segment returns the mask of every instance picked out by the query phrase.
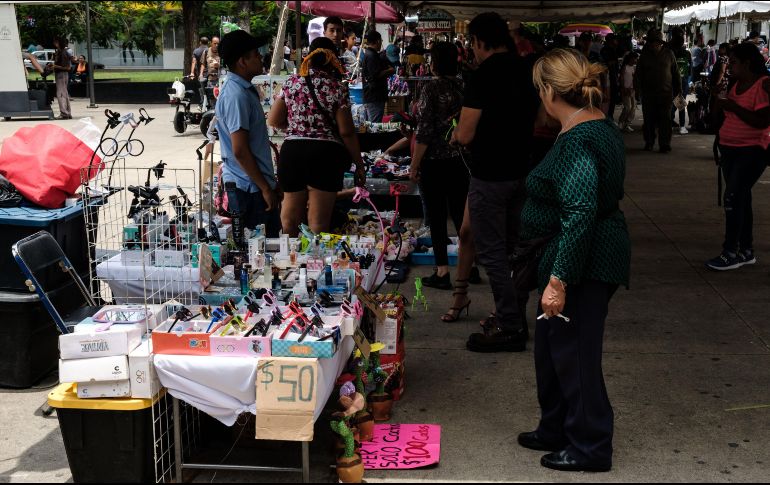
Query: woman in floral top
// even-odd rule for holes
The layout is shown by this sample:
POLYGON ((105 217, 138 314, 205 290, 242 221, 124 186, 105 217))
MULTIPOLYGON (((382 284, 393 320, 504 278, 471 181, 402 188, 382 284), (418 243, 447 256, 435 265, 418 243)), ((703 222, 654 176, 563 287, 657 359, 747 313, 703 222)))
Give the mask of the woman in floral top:
POLYGON ((365 182, 364 167, 350 109, 348 89, 340 80, 344 70, 337 59, 336 48, 331 40, 322 37, 313 41, 310 47, 310 53, 304 60, 298 75, 289 77, 269 114, 268 123, 275 128, 286 130, 286 138, 281 148, 278 169, 279 184, 284 194, 281 216, 283 232, 296 238, 300 224, 306 221, 314 233, 328 232, 337 193, 342 189, 344 173, 350 169, 352 160, 356 166, 356 184, 362 186, 365 182))

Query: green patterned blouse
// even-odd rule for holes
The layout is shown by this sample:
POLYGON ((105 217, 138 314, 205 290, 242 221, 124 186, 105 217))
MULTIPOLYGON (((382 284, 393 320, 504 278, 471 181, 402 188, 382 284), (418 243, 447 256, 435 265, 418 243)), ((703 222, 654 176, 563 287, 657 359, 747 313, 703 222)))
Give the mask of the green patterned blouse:
POLYGON ((612 122, 605 119, 581 123, 560 136, 543 161, 531 172, 526 181, 528 197, 522 212, 521 238, 525 240, 544 237, 559 231, 558 235, 548 243, 539 267, 538 279, 541 292, 546 287, 551 274, 571 286, 587 280, 593 280, 629 286, 630 241, 624 216, 618 205, 624 195, 625 153, 622 137, 612 122))

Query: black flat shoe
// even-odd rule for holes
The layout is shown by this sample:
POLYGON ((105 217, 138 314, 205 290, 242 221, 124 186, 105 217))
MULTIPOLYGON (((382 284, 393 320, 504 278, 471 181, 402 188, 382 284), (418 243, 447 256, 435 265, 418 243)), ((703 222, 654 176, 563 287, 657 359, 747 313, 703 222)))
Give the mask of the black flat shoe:
POLYGON ((477 333, 471 335, 466 344, 466 348, 470 351, 480 353, 515 352, 522 352, 526 350, 527 336, 521 331, 517 332, 499 332, 488 335, 487 334, 477 333))
POLYGON ((606 472, 611 470, 611 463, 604 464, 598 463, 581 463, 568 454, 566 450, 552 453, 545 455, 541 458, 541 466, 559 471, 576 471, 599 472, 606 472))
POLYGON ((537 433, 538 432, 526 432, 518 434, 518 442, 520 446, 533 450, 542 451, 547 451, 556 452, 565 448, 565 444, 551 443, 545 441, 540 438, 537 433))
POLYGON ((449 273, 441 277, 440 277, 434 272, 430 277, 422 278, 422 283, 424 287, 433 288, 443 290, 449 290, 453 289, 449 273))

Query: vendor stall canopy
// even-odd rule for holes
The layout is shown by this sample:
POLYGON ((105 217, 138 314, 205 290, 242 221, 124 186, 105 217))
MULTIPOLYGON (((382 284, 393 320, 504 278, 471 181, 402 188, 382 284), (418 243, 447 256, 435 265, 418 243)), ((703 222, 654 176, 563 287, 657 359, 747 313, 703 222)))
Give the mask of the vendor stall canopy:
POLYGON ((429 1, 394 1, 390 3, 400 11, 414 12, 424 8, 438 8, 444 10, 459 20, 470 20, 477 15, 484 12, 495 11, 507 20, 518 20, 532 22, 582 21, 596 21, 635 17, 654 16, 660 13, 661 7, 667 10, 681 8, 703 2, 691 1, 483 1, 440 1, 429 1))
POLYGON ((681 25, 686 24, 693 20, 702 21, 708 21, 717 19, 717 17, 724 19, 728 19, 733 18, 741 14, 755 18, 770 18, 770 1, 710 1, 675 10, 671 10, 665 13, 664 18, 664 23, 671 25, 681 25))
MULTIPOLYGON (((371 1, 300 1, 301 12, 308 15, 324 17, 337 16, 344 20, 353 21, 361 21, 370 17, 371 1)), ((375 14, 377 22, 394 23, 402 22, 403 18, 395 9, 384 1, 375 1, 375 14)), ((289 9, 295 10, 295 2, 289 1, 289 9)), ((276 2, 279 6, 284 2, 276 2)))

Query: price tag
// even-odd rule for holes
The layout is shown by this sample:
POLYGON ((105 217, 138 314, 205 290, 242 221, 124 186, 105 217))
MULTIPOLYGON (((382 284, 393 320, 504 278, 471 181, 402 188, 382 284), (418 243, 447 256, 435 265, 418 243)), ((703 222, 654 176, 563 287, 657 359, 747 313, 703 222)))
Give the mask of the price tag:
POLYGON ((374 313, 378 322, 383 320, 387 317, 384 311, 368 292, 359 286, 355 289, 354 293, 365 306, 374 313))
POLYGON ((271 357, 259 360, 256 376, 256 406, 257 410, 256 429, 256 438, 261 439, 294 441, 311 441, 313 437, 314 414, 317 402, 319 379, 318 359, 282 357, 271 357))

